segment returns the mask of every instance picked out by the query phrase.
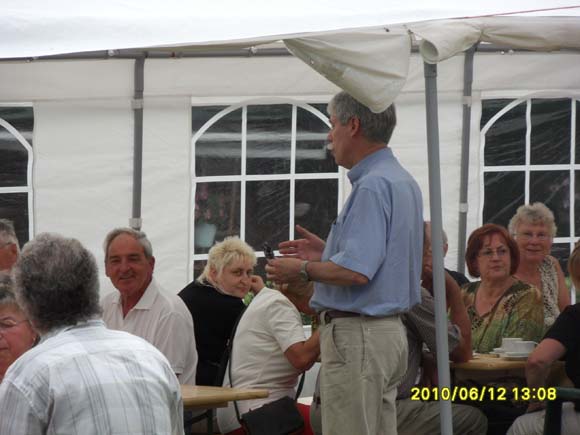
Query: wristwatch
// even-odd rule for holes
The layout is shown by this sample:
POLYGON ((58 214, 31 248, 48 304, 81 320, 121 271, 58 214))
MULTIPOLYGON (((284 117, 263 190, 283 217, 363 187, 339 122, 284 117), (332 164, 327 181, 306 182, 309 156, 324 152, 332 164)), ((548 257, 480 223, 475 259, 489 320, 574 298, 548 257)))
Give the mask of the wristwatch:
POLYGON ((299 274, 301 279, 305 282, 311 281, 309 275, 307 271, 307 266, 309 263, 309 261, 305 260, 301 263, 299 274))

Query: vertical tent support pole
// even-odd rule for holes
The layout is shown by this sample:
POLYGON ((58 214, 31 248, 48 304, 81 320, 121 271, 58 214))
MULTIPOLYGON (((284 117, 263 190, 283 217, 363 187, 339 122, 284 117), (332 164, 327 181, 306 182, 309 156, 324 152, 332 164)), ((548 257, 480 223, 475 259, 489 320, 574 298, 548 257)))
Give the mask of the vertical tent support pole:
POLYGON ((468 206, 468 188, 469 166, 470 136, 470 127, 471 117, 473 72, 474 54, 478 44, 476 44, 465 52, 464 67, 463 117, 462 122, 461 168, 460 173, 460 191, 459 206, 458 229, 458 243, 457 270, 463 274, 465 271, 465 263, 464 259, 466 246, 466 234, 468 206))
MULTIPOLYGON (((450 387, 449 355, 447 335, 447 317, 444 276, 442 226, 442 212, 439 143, 438 116, 437 85, 437 65, 424 63, 428 156, 431 227, 432 250, 433 256, 433 276, 435 307, 437 362, 440 388, 450 387)), ((441 434, 446 435, 453 435, 452 425, 451 402, 447 400, 440 400, 441 434)))
POLYGON ((139 230, 142 226, 141 211, 142 189, 143 131, 143 102, 144 80, 144 71, 145 55, 139 57, 135 60, 134 73, 134 97, 132 101, 132 105, 134 116, 134 146, 133 169, 132 209, 132 215, 129 224, 131 228, 139 230))

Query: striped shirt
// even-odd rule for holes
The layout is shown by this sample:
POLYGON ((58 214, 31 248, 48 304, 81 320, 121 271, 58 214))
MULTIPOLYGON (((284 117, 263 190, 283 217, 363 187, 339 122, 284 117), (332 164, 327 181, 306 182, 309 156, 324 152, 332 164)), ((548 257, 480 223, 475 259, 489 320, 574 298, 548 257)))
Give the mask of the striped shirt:
POLYGON ((74 434, 183 434, 183 416, 180 386, 166 358, 154 347, 141 338, 123 332, 108 330, 102 320, 93 320, 51 332, 45 336, 37 346, 21 356, 9 369, 0 387, 0 435, 74 434))

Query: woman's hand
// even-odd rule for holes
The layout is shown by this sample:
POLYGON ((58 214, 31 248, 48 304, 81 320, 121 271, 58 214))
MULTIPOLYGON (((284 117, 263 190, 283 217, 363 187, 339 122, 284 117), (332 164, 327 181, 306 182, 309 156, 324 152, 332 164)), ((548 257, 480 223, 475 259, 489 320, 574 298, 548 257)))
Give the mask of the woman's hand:
POLYGON ((279 250, 282 255, 287 256, 296 257, 303 260, 314 261, 320 261, 325 247, 325 242, 317 236, 299 225, 296 225, 296 232, 304 238, 286 241, 279 244, 279 250))
POLYGON ((260 290, 264 288, 265 285, 263 279, 258 275, 252 275, 250 279, 251 279, 251 285, 250 289, 254 294, 258 294, 260 290))

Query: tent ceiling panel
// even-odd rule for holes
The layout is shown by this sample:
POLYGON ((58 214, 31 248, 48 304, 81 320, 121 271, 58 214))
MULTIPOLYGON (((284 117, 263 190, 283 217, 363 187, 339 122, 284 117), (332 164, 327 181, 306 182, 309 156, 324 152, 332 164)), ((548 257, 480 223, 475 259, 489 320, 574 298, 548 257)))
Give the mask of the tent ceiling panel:
POLYGON ((542 9, 543 16, 561 13, 578 15, 577 10, 557 9, 580 5, 574 0, 489 0, 485 2, 466 2, 462 0, 446 0, 435 3, 429 0, 417 0, 405 3, 393 0, 363 0, 355 3, 345 0, 322 0, 315 2, 309 0, 281 1, 256 0, 251 2, 240 2, 236 0, 218 0, 211 2, 184 2, 180 0, 149 1, 137 0, 102 0, 98 2, 80 2, 72 0, 56 0, 49 2, 38 0, 29 0, 4 7, 0 20, 0 58, 29 57, 100 50, 149 47, 244 43, 251 44, 321 32, 367 28, 450 18, 505 14, 523 14, 542 9))
MULTIPOLYGON (((541 89, 551 89, 576 91, 580 90, 580 74, 572 73, 574 71, 580 71, 580 52, 562 52, 551 53, 548 58, 545 53, 527 52, 483 53, 477 52, 474 59, 474 76, 473 91, 490 91, 505 90, 526 92, 541 89), (553 67, 558 64, 558 68, 553 67)), ((441 97, 446 92, 463 93, 463 69, 464 55, 457 55, 438 64, 438 91, 441 97)), ((413 54, 411 58, 409 74, 401 93, 419 92, 423 101, 424 79, 422 64, 423 60, 420 55, 413 54)))
POLYGON ((411 44, 410 36, 404 31, 389 32, 382 29, 377 31, 354 32, 317 37, 286 40, 285 43, 292 53, 325 77, 346 91, 375 112, 382 112, 394 101, 404 84, 408 73, 411 44))
POLYGON ((86 60, 84 61, 60 61, 20 62, 3 63, 0 67, 0 93, 3 101, 33 101, 51 99, 69 99, 80 98, 91 99, 95 98, 102 99, 120 97, 132 97, 134 90, 133 74, 134 60, 86 60))
POLYGON ((423 39, 420 44, 420 51, 427 62, 436 63, 449 58, 467 49, 477 42, 485 42, 509 46, 515 48, 546 51, 551 51, 569 48, 574 49, 580 49, 580 17, 492 17, 463 20, 442 20, 413 24, 408 26, 413 33, 423 39))
POLYGON ((160 59, 148 60, 145 65, 145 96, 174 95, 190 95, 203 98, 216 98, 238 96, 246 97, 269 96, 287 96, 321 94, 332 94, 338 91, 337 87, 299 60, 291 56, 283 57, 235 58, 207 58, 166 60, 160 59))

